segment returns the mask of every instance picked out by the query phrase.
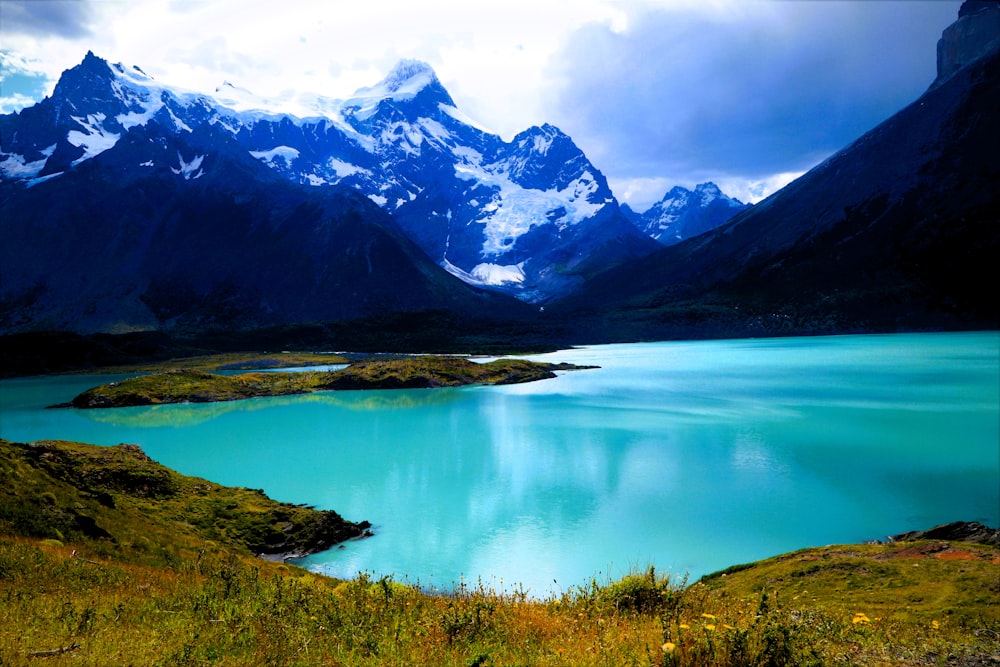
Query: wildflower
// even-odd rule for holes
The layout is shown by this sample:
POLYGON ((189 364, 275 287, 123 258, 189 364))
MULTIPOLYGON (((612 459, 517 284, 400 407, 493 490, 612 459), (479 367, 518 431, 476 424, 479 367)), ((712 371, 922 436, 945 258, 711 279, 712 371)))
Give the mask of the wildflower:
POLYGON ((675 650, 676 646, 673 642, 665 642, 661 648, 664 653, 670 654, 675 650))
POLYGON ((679 626, 680 629, 690 629, 690 625, 689 625, 685 623, 681 623, 679 626))
POLYGON ((852 620, 852 624, 866 624, 872 622, 867 615, 862 612, 857 612, 854 616, 852 620))
POLYGON ((938 621, 936 620, 932 620, 931 623, 931 627, 934 629, 939 629, 940 625, 938 621))
POLYGON ((715 620, 717 616, 710 614, 706 613, 702 613, 700 617, 711 620, 715 620))
POLYGON ((714 631, 716 627, 715 624, 705 624, 704 628, 709 631, 714 631))
POLYGON ((732 630, 734 629, 734 626, 727 624, 723 624, 723 626, 725 629, 732 630))

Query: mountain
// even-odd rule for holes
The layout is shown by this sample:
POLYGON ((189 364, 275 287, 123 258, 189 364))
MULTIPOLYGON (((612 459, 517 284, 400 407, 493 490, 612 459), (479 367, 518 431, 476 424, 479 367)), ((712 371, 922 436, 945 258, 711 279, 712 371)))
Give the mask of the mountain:
MULTIPOLYGON (((434 264, 399 228, 392 218, 365 196, 346 186, 310 187, 293 183, 254 157, 221 125, 207 122, 178 133, 179 118, 166 105, 143 123, 130 125, 109 108, 89 115, 92 131, 51 132, 46 164, 30 166, 36 176, 0 183, 0 333, 27 331, 119 332, 160 331, 188 335, 370 317, 388 313, 436 310, 469 318, 483 316, 514 317, 528 307, 511 298, 469 286, 434 264)), ((58 126, 73 111, 48 101, 24 115, 29 121, 43 114, 58 126)), ((25 168, 39 161, 26 149, 25 168)), ((7 135, 16 147, 23 135, 7 135)))
MULTIPOLYGON (((163 137, 174 142, 199 131, 228 142, 289 183, 321 189, 336 184, 361 193, 395 218, 400 230, 440 266, 467 283, 506 291, 526 301, 544 301, 570 292, 599 269, 640 257, 656 249, 621 213, 605 179, 567 135, 552 126, 532 127, 507 142, 463 117, 429 65, 403 60, 384 80, 344 101, 314 96, 308 102, 314 114, 304 118, 265 110, 270 103, 226 83, 209 96, 159 85, 139 69, 110 64, 89 52, 80 65, 64 72, 51 97, 19 112, 0 117, 0 179, 29 188, 48 181, 59 181, 153 122, 163 137)), ((201 169, 192 156, 171 156, 173 168, 193 180, 201 169)), ((142 171, 154 156, 135 155, 138 161, 123 168, 142 171)), ((199 155, 211 156, 216 150, 207 145, 199 155)))
POLYGON ((750 206, 722 193, 716 184, 708 182, 697 185, 693 191, 677 185, 667 192, 661 200, 641 214, 635 212, 625 204, 621 207, 624 214, 644 233, 664 245, 672 245, 715 228, 750 206))
POLYGON ((965 15, 944 33, 942 53, 961 53, 959 66, 943 57, 937 81, 920 98, 774 195, 712 231, 664 249, 633 264, 608 271, 546 313, 578 322, 581 340, 801 334, 915 330, 1000 328, 1000 302, 996 297, 1000 248, 1000 61, 1000 7, 994 1, 981 11, 965 15), (947 41, 991 29, 993 38, 980 41, 982 48, 974 54, 947 41))

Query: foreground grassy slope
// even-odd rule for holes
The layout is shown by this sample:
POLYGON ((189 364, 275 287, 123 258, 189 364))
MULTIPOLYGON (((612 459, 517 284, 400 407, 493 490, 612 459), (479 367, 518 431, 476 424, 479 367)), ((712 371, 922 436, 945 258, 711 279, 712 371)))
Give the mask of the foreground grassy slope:
POLYGON ((99 554, 135 562, 158 562, 195 557, 206 544, 221 543, 250 554, 310 553, 363 534, 370 524, 348 522, 332 511, 321 511, 271 500, 258 490, 225 487, 197 478, 181 475, 149 459, 137 445, 105 447, 58 441, 48 441, 26 444, 0 440, 0 529, 3 533, 72 542, 91 541, 99 554))
POLYGON ((180 369, 135 377, 89 389, 73 399, 72 406, 79 408, 106 408, 188 402, 216 402, 267 396, 293 395, 322 390, 343 389, 381 389, 426 388, 480 384, 510 384, 527 382, 555 377, 555 370, 569 370, 579 368, 569 364, 552 364, 513 359, 502 359, 486 363, 476 363, 463 358, 435 356, 418 356, 390 359, 362 359, 341 370, 317 372, 282 372, 250 373, 228 376, 192 369, 180 369))
POLYGON ((585 582, 555 599, 534 600, 520 593, 502 595, 466 585, 449 594, 429 594, 383 579, 331 580, 291 566, 254 559, 241 536, 242 517, 261 502, 258 493, 218 488, 228 499, 229 518, 216 512, 206 533, 196 507, 186 520, 154 493, 162 484, 128 484, 144 493, 124 493, 118 485, 121 450, 65 443, 35 444, 36 451, 53 454, 45 463, 31 463, 31 446, 2 443, 3 508, 32 509, 38 518, 33 522, 5 509, 0 532, 0 664, 97 665, 667 665, 991 665, 1000 652, 1000 614, 995 603, 1000 593, 1000 551, 993 546, 933 541, 811 549, 728 570, 689 586, 644 571, 615 582, 585 582), (111 537, 83 529, 67 531, 46 505, 76 516, 91 516, 111 537), (109 493, 113 502, 100 504, 100 493, 109 493), (113 452, 101 466, 101 452, 113 452))

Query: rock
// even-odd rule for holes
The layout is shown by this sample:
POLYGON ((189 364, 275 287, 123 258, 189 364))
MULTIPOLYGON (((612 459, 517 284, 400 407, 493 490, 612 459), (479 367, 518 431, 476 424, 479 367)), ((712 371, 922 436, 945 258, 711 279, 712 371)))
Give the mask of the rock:
POLYGON ((1000 46, 1000 1, 968 0, 960 8, 958 19, 944 30, 937 48, 937 77, 932 87, 938 85, 959 69, 992 51, 1000 46))
POLYGON ((954 522, 937 526, 925 531, 912 531, 889 537, 890 542, 926 540, 939 540, 958 541, 992 545, 1000 545, 1000 530, 990 528, 978 522, 954 522))

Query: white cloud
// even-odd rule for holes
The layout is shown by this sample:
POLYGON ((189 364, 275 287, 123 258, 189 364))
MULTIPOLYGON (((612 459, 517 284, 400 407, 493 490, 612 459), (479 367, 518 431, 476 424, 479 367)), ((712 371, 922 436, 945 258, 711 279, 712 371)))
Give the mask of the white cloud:
POLYGON ((12 95, 0 97, 0 114, 8 114, 22 109, 35 103, 37 101, 32 97, 18 93, 12 95))
POLYGON ((596 20, 620 30, 624 14, 610 0, 582 0, 571 5, 551 0, 515 0, 469 3, 450 0, 428 0, 419 3, 379 0, 351 3, 317 3, 305 0, 216 0, 205 2, 146 0, 140 3, 90 2, 88 14, 103 28, 84 39, 68 39, 59 35, 5 35, 5 48, 37 58, 44 72, 54 82, 62 71, 77 64, 89 48, 108 61, 137 65, 162 83, 209 92, 226 80, 262 96, 277 97, 295 92, 314 92, 330 97, 347 98, 358 88, 376 83, 402 58, 420 58, 433 66, 463 112, 507 138, 529 126, 546 122, 539 90, 548 85, 546 63, 577 27, 596 20))
MULTIPOLYGON (((91 0, 70 11, 49 12, 65 29, 4 32, 4 51, 49 78, 48 94, 62 71, 78 64, 88 49, 111 61, 138 66, 164 84, 210 93, 225 80, 263 97, 280 98, 307 91, 342 99, 380 80, 400 58, 416 58, 429 62, 464 114, 508 139, 529 126, 550 122, 567 131, 607 177, 618 197, 639 209, 657 201, 669 187, 713 180, 729 195, 755 202, 790 177, 861 134, 911 98, 932 76, 935 37, 956 13, 959 2, 843 2, 763 2, 749 0, 485 0, 481 2, 372 0, 348 3, 318 3, 311 0, 155 0, 112 2, 91 0), (816 120, 835 123, 826 134, 817 133, 816 120)), ((5 89, 7 106, 24 100, 5 89)))

